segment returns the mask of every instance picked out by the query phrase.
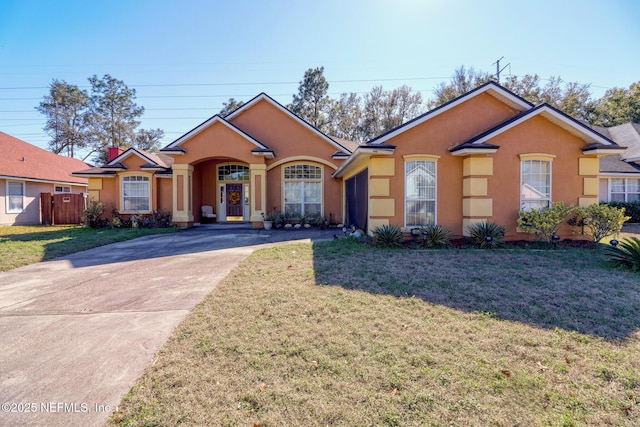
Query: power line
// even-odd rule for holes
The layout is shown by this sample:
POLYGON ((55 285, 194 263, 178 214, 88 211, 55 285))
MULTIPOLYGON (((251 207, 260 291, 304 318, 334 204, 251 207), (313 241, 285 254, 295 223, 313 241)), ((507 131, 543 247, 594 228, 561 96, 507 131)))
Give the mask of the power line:
MULTIPOLYGON (((276 85, 299 84, 299 81, 274 81, 272 82, 241 82, 219 83, 177 83, 155 84, 136 84, 126 85, 133 88, 142 87, 190 87, 235 86, 266 85, 276 85)), ((366 79, 332 80, 327 82, 330 84, 333 83, 352 83, 375 82, 398 81, 431 80, 437 80, 451 78, 448 76, 446 77, 423 77, 401 78, 366 79)), ((43 89, 49 89, 49 86, 26 86, 24 87, 0 87, 0 90, 20 90, 43 89)), ((80 88, 91 88, 91 86, 83 85, 76 87, 80 88)))

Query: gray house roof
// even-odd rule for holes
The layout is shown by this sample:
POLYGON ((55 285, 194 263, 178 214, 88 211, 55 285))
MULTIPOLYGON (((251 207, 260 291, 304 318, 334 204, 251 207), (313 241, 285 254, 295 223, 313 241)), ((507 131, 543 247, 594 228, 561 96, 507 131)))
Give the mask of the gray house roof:
POLYGON ((625 151, 619 155, 604 156, 600 158, 600 173, 627 173, 640 174, 640 123, 626 123, 624 124, 608 128, 593 126, 594 130, 614 141, 623 147, 627 147, 625 151))

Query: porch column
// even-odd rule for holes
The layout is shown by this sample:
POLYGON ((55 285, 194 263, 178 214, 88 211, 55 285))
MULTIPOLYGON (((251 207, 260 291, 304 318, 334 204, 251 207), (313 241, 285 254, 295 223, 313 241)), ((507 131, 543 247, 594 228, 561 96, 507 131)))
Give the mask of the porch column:
POLYGON ((267 190, 266 164, 249 164, 250 174, 250 221, 255 224, 259 222, 261 226, 263 220, 262 213, 266 215, 268 210, 266 202, 267 190))
POLYGON ((493 158, 489 157, 476 157, 470 156, 463 159, 463 235, 468 236, 467 227, 472 224, 480 222, 486 222, 489 218, 493 216, 493 199, 488 197, 488 177, 493 176, 493 158))
POLYGON ((194 220, 192 203, 192 178, 194 167, 189 164, 172 164, 173 174, 173 196, 173 222, 181 226, 191 226, 194 220))

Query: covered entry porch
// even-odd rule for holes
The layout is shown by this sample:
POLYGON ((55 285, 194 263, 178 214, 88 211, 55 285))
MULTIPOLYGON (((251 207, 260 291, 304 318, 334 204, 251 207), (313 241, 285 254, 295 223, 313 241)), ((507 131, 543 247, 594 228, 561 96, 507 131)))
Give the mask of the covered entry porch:
POLYGON ((205 222, 224 223, 251 223, 255 226, 261 226, 263 219, 262 214, 265 210, 267 193, 266 182, 266 165, 262 163, 247 163, 239 159, 220 157, 207 159, 191 164, 173 164, 173 222, 180 226, 188 227, 194 224, 205 222), (202 206, 211 206, 216 217, 208 221, 202 217, 202 206))

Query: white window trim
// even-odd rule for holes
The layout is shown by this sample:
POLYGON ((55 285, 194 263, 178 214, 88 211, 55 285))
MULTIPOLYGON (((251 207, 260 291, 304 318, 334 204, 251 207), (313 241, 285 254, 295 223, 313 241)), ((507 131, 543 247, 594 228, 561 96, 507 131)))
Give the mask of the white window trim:
POLYGON ((142 174, 137 174, 133 173, 128 175, 123 175, 120 180, 120 204, 121 208, 120 213, 129 214, 143 214, 152 212, 152 198, 151 183, 151 179, 148 175, 142 174), (149 209, 147 210, 124 210, 125 203, 124 202, 125 197, 123 189, 125 181, 124 177, 125 178, 131 177, 135 176, 140 176, 148 179, 140 182, 147 182, 148 191, 149 209))
MULTIPOLYGON (((640 178, 617 177, 616 177, 611 177, 613 178, 608 178, 608 201, 612 201, 612 183, 613 179, 623 179, 625 183, 625 187, 624 196, 625 199, 624 202, 628 202, 627 197, 629 193, 627 189, 628 189, 628 186, 627 181, 631 179, 638 180, 640 179, 640 178)), ((618 194, 623 194, 621 193, 615 193, 618 194)), ((637 193, 632 193, 635 194, 637 193)))
POLYGON ((7 180, 6 183, 5 209, 7 214, 15 214, 24 213, 26 206, 26 182, 17 180, 7 180), (17 196, 9 194, 9 183, 20 183, 22 186, 22 209, 18 210, 12 210, 8 207, 10 206, 9 201, 9 197, 19 197, 17 196))
MULTIPOLYGON (((325 171, 322 165, 315 164, 312 162, 296 162, 281 166, 282 184, 282 206, 283 214, 286 210, 285 183, 290 182, 302 183, 306 182, 321 183, 320 213, 320 216, 324 217, 324 192, 325 186, 324 181, 325 175, 325 171), (285 169, 288 167, 293 167, 298 165, 305 165, 317 167, 320 169, 320 179, 285 179, 285 169)), ((304 207, 304 187, 302 190, 302 195, 303 199, 301 203, 302 207, 304 207)), ((302 215, 304 218, 305 214, 303 211, 302 215)))
POLYGON ((247 165, 242 163, 232 162, 224 162, 226 163, 221 163, 217 165, 216 170, 216 178, 218 182, 241 183, 246 183, 250 182, 250 167, 247 165), (246 168, 249 175, 249 177, 245 180, 221 180, 220 177, 220 168, 224 168, 226 166, 240 166, 246 168))
POLYGON ((523 158, 523 155, 521 155, 520 170, 520 183, 518 191, 519 191, 519 197, 520 203, 519 210, 524 210, 523 203, 525 201, 548 200, 546 199, 523 199, 522 196, 523 174, 523 163, 526 161, 544 161, 549 163, 549 186, 548 207, 551 207, 553 198, 552 199, 553 177, 553 161, 552 161, 555 156, 546 158, 523 158))
POLYGON ((63 185, 55 185, 54 183, 54 194, 68 194, 72 193, 72 189, 71 186, 63 185), (57 187, 61 187, 62 189, 62 191, 57 191, 57 187), (65 191, 65 189, 67 189, 70 191, 65 191))
MULTIPOLYGON (((414 156, 404 156, 405 160, 404 165, 403 177, 404 185, 404 200, 403 204, 404 218, 404 228, 410 228, 419 227, 419 225, 407 225, 407 203, 408 199, 407 196, 407 163, 415 161, 422 161, 434 163, 435 184, 434 199, 434 225, 438 225, 438 162, 439 156, 426 156, 416 155, 414 156)), ((426 199, 424 200, 430 201, 430 199, 426 199)))

